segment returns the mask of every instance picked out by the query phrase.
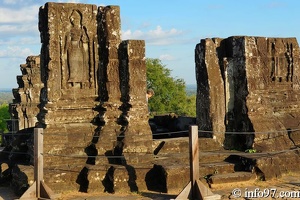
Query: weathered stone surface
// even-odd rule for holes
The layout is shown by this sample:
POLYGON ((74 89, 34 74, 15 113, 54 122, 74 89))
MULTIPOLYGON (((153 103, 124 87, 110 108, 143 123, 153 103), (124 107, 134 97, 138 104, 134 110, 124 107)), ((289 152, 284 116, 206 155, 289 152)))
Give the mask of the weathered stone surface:
MULTIPOLYGON (((48 3, 39 9, 39 28, 41 35, 41 56, 27 58, 27 64, 21 66, 23 75, 18 77, 19 88, 14 90, 16 107, 15 114, 21 126, 19 133, 26 127, 26 137, 33 139, 33 127, 42 127, 44 131, 44 165, 47 172, 44 176, 47 184, 51 187, 59 190, 79 188, 84 190, 88 182, 88 171, 107 170, 112 163, 123 164, 129 173, 134 173, 133 164, 147 164, 149 170, 149 164, 153 157, 152 144, 152 134, 148 121, 148 113, 145 93, 146 87, 145 41, 125 41, 121 44, 120 8, 116 6, 98 7, 94 5, 69 3, 48 3)), ((34 144, 25 143, 26 149, 34 144)), ((143 182, 143 177, 139 177, 138 182, 143 182)), ((18 144, 20 143, 23 137, 18 137, 18 144)))
POLYGON ((41 8, 39 14, 39 27, 42 45, 41 50, 41 78, 45 86, 41 92, 41 109, 39 122, 44 129, 44 148, 45 156, 44 161, 47 166, 54 168, 59 167, 79 171, 82 166, 84 166, 87 159, 85 149, 91 141, 95 130, 98 127, 91 123, 98 113, 92 109, 97 106, 98 88, 98 72, 99 60, 97 32, 97 6, 93 5, 83 4, 53 3, 48 2, 41 8), (81 156, 81 158, 76 159, 73 155, 81 156))
MULTIPOLYGON (((15 112, 18 119, 24 114, 23 130, 30 131, 39 122, 37 126, 44 128, 44 141, 45 181, 54 191, 75 190, 85 192, 96 190, 104 190, 108 192, 125 190, 136 191, 146 189, 164 192, 181 190, 184 184, 188 183, 189 175, 188 141, 184 139, 152 142, 152 136, 148 121, 148 111, 145 93, 146 85, 145 42, 138 40, 121 41, 120 32, 120 10, 118 6, 99 7, 92 5, 81 4, 47 3, 39 12, 40 19, 39 26, 42 42, 40 68, 37 57, 28 58, 27 64, 22 66, 23 75, 18 77, 19 88, 15 90, 17 107, 22 109, 15 112), (153 152, 157 159, 153 162, 153 152)), ((299 145, 300 137, 294 129, 298 127, 299 110, 297 105, 298 87, 298 64, 299 54, 298 45, 294 38, 282 39, 251 37, 232 37, 225 39, 218 38, 202 40, 196 48, 197 83, 198 82, 197 118, 200 129, 215 131, 209 135, 215 139, 203 138, 199 139, 200 151, 220 150, 221 145, 217 145, 216 141, 228 148, 255 148, 260 151, 286 148, 299 145), (225 131, 252 132, 245 135, 224 135, 225 131), (258 132, 269 132, 262 135, 258 132)), ((236 165, 222 161, 231 154, 214 155, 209 153, 206 159, 201 151, 200 158, 203 173, 213 173, 217 170, 222 173, 236 171, 236 165), (205 160, 218 163, 204 165, 205 160)), ((290 160, 278 156, 263 160, 256 160, 256 165, 265 171, 270 164, 276 176, 294 169, 290 160), (277 171, 274 163, 281 166, 277 171)), ((19 186, 32 180, 32 168, 25 173, 23 180, 18 181, 18 177, 13 178, 19 186)), ((290 154, 289 158, 296 158, 297 154, 290 154)), ((199 135, 208 135, 203 130, 199 135)), ((25 134, 27 139, 33 135, 25 134)), ((20 136, 18 143, 22 142, 20 136)))
MULTIPOLYGON (((99 139, 96 143, 96 147, 100 155, 108 154, 112 156, 117 138, 122 131, 122 125, 118 122, 122 112, 120 109, 121 103, 120 79, 119 66, 119 60, 118 49, 121 42, 120 33, 121 26, 120 15, 120 8, 117 6, 108 6, 106 7, 99 7, 98 18, 97 25, 98 23, 99 44, 100 58, 99 92, 100 104, 98 109, 99 113, 99 120, 98 124, 99 128, 99 139)), ((100 163, 107 162, 107 160, 98 159, 100 163)))
POLYGON ((224 122, 225 111, 225 107, 219 105, 225 105, 225 99, 224 82, 221 70, 223 69, 219 66, 219 62, 218 55, 215 49, 219 49, 221 40, 219 39, 212 40, 208 39, 206 40, 202 40, 201 43, 196 46, 195 54, 196 70, 196 78, 198 86, 197 89, 197 107, 196 111, 197 115, 197 123, 200 130, 212 130, 218 132, 213 136, 217 136, 217 140, 221 143, 223 142, 224 136, 218 133, 223 133, 226 129, 224 122))
POLYGON ((40 95, 40 91, 43 86, 43 84, 40 78, 40 56, 28 56, 26 60, 26 64, 21 64, 20 69, 23 75, 17 77, 19 88, 13 89, 14 99, 12 104, 10 104, 10 111, 12 119, 9 123, 11 125, 7 127, 9 127, 10 131, 14 131, 21 130, 27 128, 34 127, 38 120, 37 116, 39 112, 40 95))
POLYGON ((299 136, 297 132, 300 111, 298 105, 297 97, 299 94, 299 47, 295 38, 271 38, 239 36, 235 36, 224 39, 217 38, 209 39, 203 39, 196 47, 196 53, 195 57, 196 65, 196 74, 198 87, 197 96, 197 118, 200 129, 212 131, 214 136, 227 148, 243 149, 254 148, 260 151, 280 149, 286 149, 296 145, 299 140, 299 136), (236 135, 226 134, 223 140, 225 131, 230 132, 246 132, 247 134, 236 135))
POLYGON ((120 46, 121 64, 120 68, 123 76, 121 77, 122 85, 122 96, 124 120, 124 138, 121 142, 123 147, 123 151, 125 156, 126 162, 134 164, 147 162, 153 158, 152 141, 152 133, 148 121, 148 110, 145 93, 146 87, 146 73, 145 52, 145 42, 137 40, 129 40, 127 41, 123 41, 120 46))

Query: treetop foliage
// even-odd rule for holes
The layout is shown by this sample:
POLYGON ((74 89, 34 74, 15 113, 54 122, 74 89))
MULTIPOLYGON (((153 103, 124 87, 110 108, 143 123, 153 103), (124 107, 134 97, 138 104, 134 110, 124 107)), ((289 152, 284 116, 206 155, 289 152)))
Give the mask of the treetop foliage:
POLYGON ((9 109, 9 108, 8 104, 4 103, 0 105, 0 132, 8 132, 7 126, 6 124, 6 120, 10 118, 9 109))
POLYGON ((155 94, 149 101, 149 107, 151 112, 155 114, 163 114, 174 113, 180 115, 186 116, 190 116, 194 117, 196 114, 196 109, 195 104, 196 100, 196 96, 187 96, 186 91, 186 87, 185 83, 183 79, 171 77, 171 70, 169 69, 158 59, 146 58, 147 72, 147 87, 154 90, 155 94))

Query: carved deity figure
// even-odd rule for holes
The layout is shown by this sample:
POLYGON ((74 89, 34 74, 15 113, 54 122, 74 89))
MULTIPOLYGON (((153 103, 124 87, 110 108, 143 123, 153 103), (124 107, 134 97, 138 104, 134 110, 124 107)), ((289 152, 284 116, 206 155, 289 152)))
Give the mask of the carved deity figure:
POLYGON ((67 56, 68 76, 67 80, 70 86, 80 86, 81 88, 85 86, 86 82, 88 82, 88 75, 87 77, 89 67, 88 64, 89 57, 88 48, 88 37, 86 32, 86 28, 82 26, 82 17, 79 11, 75 10, 74 9, 70 17, 71 28, 66 36, 65 51, 67 56))

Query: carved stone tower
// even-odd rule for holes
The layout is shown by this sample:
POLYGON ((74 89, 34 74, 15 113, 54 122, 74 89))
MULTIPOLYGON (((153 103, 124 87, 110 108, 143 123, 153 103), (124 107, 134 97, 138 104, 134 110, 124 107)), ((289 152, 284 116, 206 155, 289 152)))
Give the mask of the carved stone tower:
POLYGON ((86 177, 91 169, 98 175, 103 168, 107 168, 112 164, 131 166, 143 164, 151 167, 152 153, 152 133, 148 121, 148 111, 146 99, 146 82, 145 41, 134 40, 121 41, 120 8, 116 6, 98 7, 94 5, 61 3, 47 3, 39 11, 39 29, 41 33, 42 46, 41 51, 41 79, 44 85, 41 94, 40 111, 38 120, 44 129, 44 157, 45 165, 49 168, 69 171, 66 176, 68 181, 63 177, 57 178, 69 187, 76 183, 81 184, 82 177, 86 177))
POLYGON ((40 9, 39 16, 39 29, 41 33, 41 77, 45 87, 41 91, 41 105, 40 122, 43 126, 44 130, 44 141, 45 161, 46 165, 53 167, 58 166, 65 166, 69 165, 69 168, 76 170, 80 165, 84 165, 85 159, 77 159, 67 156, 64 158, 57 156, 62 154, 69 155, 73 154, 82 155, 86 155, 84 149, 91 140, 96 126, 91 123, 97 113, 92 109, 97 106, 98 90, 98 70, 99 62, 98 58, 97 17, 97 6, 93 5, 79 4, 51 3, 47 3, 40 9))
POLYGON ((26 60, 26 64, 21 64, 20 67, 22 75, 17 77, 17 82, 19 87, 13 90, 14 99, 12 104, 10 104, 10 111, 12 119, 9 123, 9 127, 11 132, 13 132, 27 128, 34 127, 38 121, 37 115, 39 114, 40 95, 40 91, 43 87, 43 83, 41 82, 40 75, 40 56, 28 56, 26 60))

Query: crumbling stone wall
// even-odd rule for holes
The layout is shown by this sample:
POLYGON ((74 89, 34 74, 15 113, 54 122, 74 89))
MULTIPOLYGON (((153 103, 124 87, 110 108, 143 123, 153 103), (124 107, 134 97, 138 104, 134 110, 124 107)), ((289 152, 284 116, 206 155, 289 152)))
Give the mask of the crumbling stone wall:
MULTIPOLYGON (((44 131, 44 176, 48 185, 55 190, 76 189, 86 192, 91 182, 102 188, 106 186, 99 177, 111 173, 110 169, 115 169, 112 165, 117 164, 127 169, 131 182, 135 183, 136 173, 133 166, 140 165, 151 167, 152 155, 152 134, 148 121, 148 108, 146 98, 146 73, 145 52, 145 42, 141 40, 133 40, 121 41, 120 7, 116 6, 99 6, 87 4, 63 3, 53 3, 49 2, 39 9, 39 30, 41 34, 41 56, 28 57, 27 64, 21 66, 23 75, 18 78, 19 88, 14 90, 16 108, 11 109, 18 120, 20 133, 26 128, 26 136, 31 137, 34 127, 42 127, 44 131)), ((139 181, 145 182, 141 176, 139 181)))
POLYGON ((8 122, 10 131, 12 132, 32 127, 34 127, 38 121, 39 108, 40 100, 40 91, 43 87, 43 83, 41 82, 40 75, 40 56, 28 56, 25 64, 21 64, 20 67, 22 74, 21 76, 17 76, 17 82, 19 87, 13 90, 14 100, 13 98, 13 103, 9 105, 11 116, 12 118, 10 122, 8 122))
POLYGON ((200 129, 211 130, 219 142, 227 148, 243 149, 252 148, 259 150, 264 150, 285 149, 294 146, 299 141, 297 132, 299 117, 299 111, 297 97, 299 94, 299 47, 295 38, 273 38, 238 36, 222 39, 218 38, 204 39, 196 46, 195 54, 196 68, 196 74, 198 87, 197 96, 197 119, 200 129), (224 134, 226 132, 248 132, 249 134, 238 135, 224 134), (291 139, 292 134, 294 138, 291 139))
MULTIPOLYGON (((79 184, 81 188, 88 188, 88 180, 86 180, 91 169, 96 173, 103 174, 103 165, 109 168, 109 164, 133 165, 145 163, 149 165, 152 158, 152 134, 148 122, 148 112, 145 92, 146 86, 145 41, 133 40, 121 41, 120 10, 119 6, 104 6, 98 7, 94 5, 65 3, 47 3, 40 9, 39 18, 39 29, 41 33, 42 46, 41 51, 41 77, 44 87, 41 91, 41 109, 39 115, 39 125, 44 128, 44 157, 45 164, 48 168, 64 170, 71 173, 63 176, 59 181, 71 184, 79 184)), ((50 184, 56 180, 51 180, 50 184)))
MULTIPOLYGON (((43 117, 41 121, 45 128, 45 145, 47 153, 56 154, 79 154, 84 155, 88 152, 92 151, 99 155, 114 155, 115 149, 119 144, 117 139, 122 133, 124 138, 129 137, 123 133, 131 124, 137 128, 129 132, 133 134, 124 145, 137 143, 133 138, 138 137, 137 141, 148 141, 140 146, 139 152, 146 154, 150 153, 151 133, 147 123, 148 119, 145 93, 146 85, 144 53, 144 41, 128 41, 128 48, 118 48, 121 42, 120 29, 120 7, 114 6, 98 7, 94 5, 80 4, 47 3, 40 11, 39 27, 42 38, 41 60, 42 64, 42 80, 45 86, 41 95, 43 107, 41 111, 43 117), (138 100, 144 104, 137 106, 140 110, 129 111, 125 104, 134 107, 135 91, 139 92, 138 100), (128 71, 119 72, 121 66, 119 55, 126 54, 128 62, 121 62, 124 70, 128 64, 128 71), (139 119, 133 123, 128 121, 129 117, 139 119), (121 88, 123 92, 122 96, 130 97, 121 99, 121 88), (133 88, 127 91, 127 87, 133 88), (129 81, 127 85, 125 79, 129 81)), ((56 165, 63 161, 50 157, 46 162, 56 165)), ((96 164, 107 163, 106 159, 96 158, 96 164)), ((77 166, 81 161, 71 162, 77 166)))
POLYGON ((97 6, 84 4, 50 3, 46 3, 45 6, 40 8, 39 17, 39 27, 42 45, 41 50, 41 79, 45 86, 42 90, 41 95, 41 107, 39 123, 44 127, 44 137, 45 165, 50 167, 61 166, 66 166, 69 162, 69 169, 75 170, 80 166, 84 165, 86 159, 75 159, 67 156, 63 158, 55 155, 86 155, 84 149, 90 142, 94 132, 97 127, 91 123, 98 113, 92 109, 97 106, 98 90, 98 74, 99 60, 97 32, 97 6))
POLYGON ((116 139, 122 131, 122 125, 118 120, 122 115, 122 111, 120 108, 122 104, 121 99, 120 83, 119 60, 118 51, 121 41, 120 30, 121 32, 120 9, 118 6, 108 6, 106 7, 99 7, 98 20, 99 46, 100 55, 99 84, 99 96, 100 100, 99 109, 100 128, 98 133, 99 137, 99 141, 96 145, 99 154, 105 154, 112 156, 114 153, 114 148, 116 145, 116 139))

